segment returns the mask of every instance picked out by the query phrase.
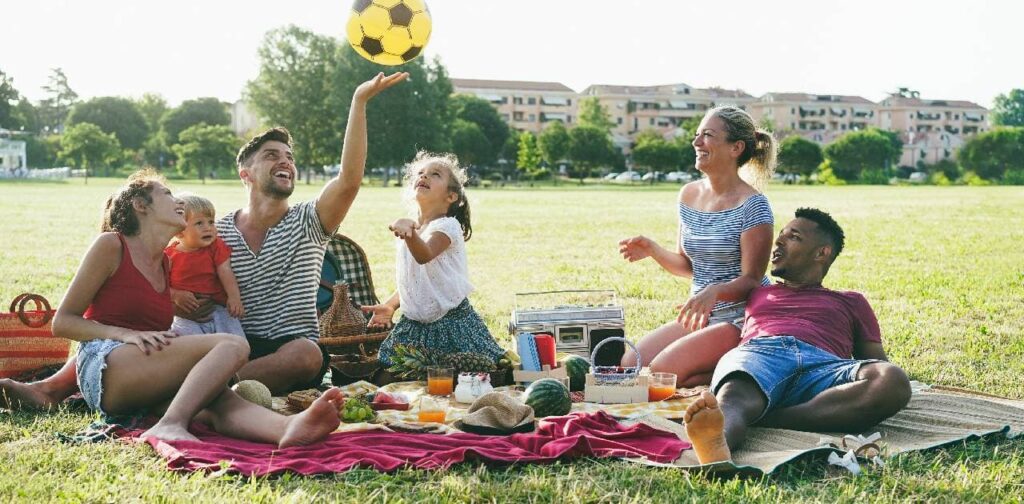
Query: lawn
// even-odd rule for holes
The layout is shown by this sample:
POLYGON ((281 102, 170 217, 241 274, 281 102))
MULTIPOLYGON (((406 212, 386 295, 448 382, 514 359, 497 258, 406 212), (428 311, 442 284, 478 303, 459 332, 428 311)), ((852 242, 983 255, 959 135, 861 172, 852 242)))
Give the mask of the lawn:
MULTIPOLYGON (((674 470, 658 470, 610 460, 505 468, 466 464, 446 472, 402 471, 388 475, 359 470, 327 478, 251 479, 220 475, 178 475, 168 472, 147 445, 102 444, 76 447, 57 443, 55 433, 73 433, 89 423, 89 415, 65 411, 55 414, 0 413, 0 496, 4 500, 145 501, 463 501, 668 501, 716 499, 725 501, 976 500, 1017 500, 1024 492, 1024 440, 979 442, 895 458, 886 468, 852 478, 827 470, 822 462, 796 463, 766 480, 716 481, 674 470)), ((889 357, 917 380, 1024 399, 1024 208, 1024 191, 1014 187, 820 187, 772 185, 768 191, 779 229, 799 206, 815 206, 830 211, 847 231, 847 246, 826 280, 827 287, 862 291, 877 311, 889 357)), ((471 275, 476 290, 471 299, 495 335, 508 345, 506 325, 516 292, 574 288, 614 288, 627 310, 627 335, 634 339, 673 316, 672 306, 685 299, 689 284, 660 271, 652 261, 629 264, 617 256, 617 240, 640 232, 670 245, 676 229, 674 187, 561 186, 470 190, 475 235, 469 243, 471 275)), ((119 181, 94 179, 61 183, 0 183, 4 246, 0 252, 0 302, 27 290, 58 302, 82 255, 97 231, 101 204, 119 181)), ((366 186, 340 229, 366 248, 380 297, 394 289, 394 245, 385 225, 406 213, 398 189, 366 186)), ((221 212, 239 207, 246 197, 239 183, 220 181, 206 185, 178 183, 173 188, 210 196, 221 212)), ((292 201, 311 199, 319 187, 300 185, 292 201)))

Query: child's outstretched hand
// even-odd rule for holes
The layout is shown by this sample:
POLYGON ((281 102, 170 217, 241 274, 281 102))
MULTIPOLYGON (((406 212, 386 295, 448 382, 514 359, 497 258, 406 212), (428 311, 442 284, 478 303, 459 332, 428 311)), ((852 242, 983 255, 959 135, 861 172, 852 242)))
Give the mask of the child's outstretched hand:
POLYGON ((230 315, 235 318, 239 319, 243 317, 245 313, 244 307, 239 298, 230 296, 228 296, 227 301, 227 309, 230 315))
POLYGON ((372 317, 368 323, 368 328, 387 328, 391 327, 393 317, 395 310, 390 306, 386 304, 379 304, 375 305, 362 306, 361 310, 366 313, 372 313, 372 317))
POLYGON ((171 295, 172 303, 178 308, 186 312, 194 312, 199 306, 199 302, 193 293, 189 291, 182 290, 171 288, 171 295))
POLYGON ((415 230, 419 228, 419 224, 411 219, 405 218, 397 220, 390 225, 389 224, 389 229, 393 232, 395 236, 404 240, 415 235, 415 230))

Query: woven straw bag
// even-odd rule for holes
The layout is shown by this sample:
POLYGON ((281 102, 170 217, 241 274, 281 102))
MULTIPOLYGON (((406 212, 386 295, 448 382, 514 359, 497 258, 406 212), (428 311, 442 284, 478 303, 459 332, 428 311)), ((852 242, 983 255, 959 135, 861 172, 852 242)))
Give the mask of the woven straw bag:
POLYGON ((53 336, 51 327, 52 319, 55 312, 44 297, 34 294, 21 294, 11 303, 9 313, 0 313, 0 378, 17 377, 37 369, 62 364, 68 359, 70 340, 53 336), (34 304, 34 310, 26 310, 30 302, 34 304))
POLYGON ((368 333, 366 317, 359 308, 353 305, 349 295, 347 284, 340 282, 334 285, 334 296, 333 303, 320 318, 320 334, 319 343, 325 347, 330 354, 376 354, 380 344, 389 335, 388 331, 368 333))

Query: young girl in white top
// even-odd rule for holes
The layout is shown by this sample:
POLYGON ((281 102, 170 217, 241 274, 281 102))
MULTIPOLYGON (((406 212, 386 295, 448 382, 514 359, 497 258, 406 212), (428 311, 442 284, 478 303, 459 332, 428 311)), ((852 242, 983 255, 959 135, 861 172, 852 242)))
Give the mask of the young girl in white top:
POLYGON ((473 352, 497 359, 505 353, 492 337, 483 321, 470 304, 467 297, 474 290, 469 281, 466 245, 472 234, 469 204, 463 188, 467 175, 453 154, 436 155, 421 151, 406 167, 405 184, 407 197, 415 201, 418 212, 417 220, 405 218, 397 220, 388 227, 399 240, 397 250, 397 291, 382 304, 363 307, 373 315, 369 323, 370 327, 389 327, 396 311, 400 306, 404 313, 378 351, 381 362, 389 367, 395 344, 414 346, 440 353, 473 352))

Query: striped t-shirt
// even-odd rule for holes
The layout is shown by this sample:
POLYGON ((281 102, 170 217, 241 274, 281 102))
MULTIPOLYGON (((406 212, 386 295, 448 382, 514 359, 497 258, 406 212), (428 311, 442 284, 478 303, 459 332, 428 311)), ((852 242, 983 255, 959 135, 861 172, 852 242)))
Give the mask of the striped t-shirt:
MULTIPOLYGON (((773 215, 767 199, 763 194, 757 194, 748 198, 739 206, 726 210, 714 212, 698 211, 679 202, 680 230, 680 242, 693 267, 693 276, 691 286, 691 295, 696 294, 708 285, 727 282, 741 276, 741 264, 740 237, 744 231, 761 224, 774 224, 773 215)), ((732 302, 728 301, 718 301, 714 307, 715 311, 743 306, 745 301, 732 302)), ((761 281, 761 285, 771 285, 766 275, 761 281)))
POLYGON ((236 210, 217 221, 218 234, 231 248, 231 267, 238 281, 245 315, 240 321, 248 339, 270 339, 304 337, 316 340, 319 334, 316 306, 316 297, 326 245, 331 235, 323 230, 314 200, 292 206, 281 221, 269 230, 258 254, 254 254, 235 225, 236 210))

